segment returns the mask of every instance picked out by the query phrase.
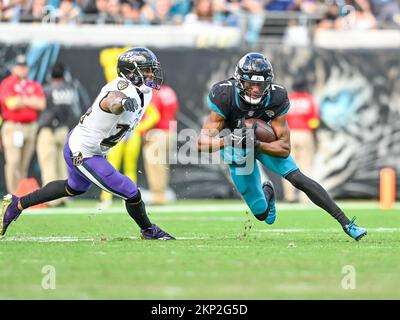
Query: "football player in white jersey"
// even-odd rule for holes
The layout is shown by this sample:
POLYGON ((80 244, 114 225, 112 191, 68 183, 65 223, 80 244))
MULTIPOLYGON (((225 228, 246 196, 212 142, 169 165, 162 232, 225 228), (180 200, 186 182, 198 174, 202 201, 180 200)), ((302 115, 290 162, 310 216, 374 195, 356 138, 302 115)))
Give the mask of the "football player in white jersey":
POLYGON ((127 211, 141 229, 141 238, 151 240, 155 239, 166 240, 176 239, 169 234, 150 222, 139 190, 134 182, 116 170, 111 165, 106 159, 109 149, 118 143, 127 132, 134 129, 144 114, 152 96, 152 89, 159 89, 163 80, 161 66, 153 52, 146 48, 137 47, 129 50, 119 56, 117 66, 118 77, 104 86, 92 105, 82 117, 76 127, 70 132, 64 147, 64 156, 68 169, 68 179, 50 182, 42 188, 20 198, 10 194, 4 197, 0 221, 0 235, 4 235, 11 222, 17 219, 23 210, 35 205, 68 196, 75 196, 86 192, 92 183, 93 184, 124 199, 127 211))

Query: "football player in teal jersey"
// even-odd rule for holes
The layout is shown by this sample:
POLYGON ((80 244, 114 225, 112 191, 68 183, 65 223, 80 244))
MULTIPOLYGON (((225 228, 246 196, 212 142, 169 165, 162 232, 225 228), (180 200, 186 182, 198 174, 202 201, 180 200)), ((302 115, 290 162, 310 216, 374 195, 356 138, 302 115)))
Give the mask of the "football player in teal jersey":
POLYGON ((272 65, 264 55, 255 52, 251 52, 242 57, 236 66, 233 77, 219 82, 213 85, 208 96, 208 105, 211 110, 198 139, 198 146, 201 151, 211 151, 221 149, 221 156, 229 166, 229 170, 234 184, 256 218, 269 224, 273 224, 276 219, 276 213, 274 189, 271 181, 267 181, 262 186, 259 168, 256 164, 256 159, 264 166, 288 180, 292 185, 305 193, 312 202, 326 211, 339 222, 346 234, 358 241, 367 234, 367 230, 356 225, 353 217, 351 221, 332 199, 322 186, 302 173, 290 155, 290 131, 287 125, 286 114, 290 108, 290 104, 286 89, 282 86, 275 83, 272 65), (249 118, 257 118, 271 124, 276 136, 276 140, 269 143, 258 141, 254 136, 254 131, 246 127, 245 122, 249 118), (248 164, 244 159, 252 161, 249 173, 245 169, 243 163, 248 164), (228 129, 231 134, 222 136, 228 129))

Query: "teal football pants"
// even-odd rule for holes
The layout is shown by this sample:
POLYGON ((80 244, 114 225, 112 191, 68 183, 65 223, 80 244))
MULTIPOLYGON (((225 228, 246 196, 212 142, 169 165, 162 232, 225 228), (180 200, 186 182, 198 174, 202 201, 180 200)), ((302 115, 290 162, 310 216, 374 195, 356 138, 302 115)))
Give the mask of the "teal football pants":
POLYGON ((254 162, 253 170, 250 174, 244 175, 241 167, 234 164, 229 164, 229 170, 233 181, 238 191, 241 195, 254 215, 264 214, 268 207, 262 188, 260 171, 256 163, 256 159, 261 162, 263 166, 283 177, 285 177, 292 172, 298 170, 298 168, 294 160, 290 155, 288 158, 280 158, 257 152, 256 151, 254 162))

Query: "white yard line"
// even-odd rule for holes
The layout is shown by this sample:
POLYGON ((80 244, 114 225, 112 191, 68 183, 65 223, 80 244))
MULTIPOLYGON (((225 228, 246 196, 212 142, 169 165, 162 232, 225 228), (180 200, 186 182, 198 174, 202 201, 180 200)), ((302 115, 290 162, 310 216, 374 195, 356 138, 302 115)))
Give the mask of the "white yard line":
MULTIPOLYGON (((195 213, 220 212, 240 212, 249 211, 248 207, 243 203, 239 203, 237 204, 211 204, 207 205, 203 204, 181 205, 153 206, 148 206, 146 210, 150 213, 186 213, 190 212, 195 213)), ((122 207, 113 207, 102 210, 95 208, 82 207, 68 208, 56 208, 34 209, 28 209, 23 213, 34 214, 91 214, 114 213, 125 213, 125 208, 121 206, 122 207)), ((280 211, 306 211, 323 210, 311 204, 281 204, 277 203, 277 209, 280 211)), ((343 210, 351 209, 352 210, 380 210, 379 203, 375 202, 365 203, 350 202, 352 203, 344 203, 340 205, 343 210)), ((400 204, 396 204, 395 209, 400 208, 400 204)))
MULTIPOLYGON (((85 237, 63 236, 5 236, 1 238, 0 242, 82 242, 105 241, 139 240, 139 237, 132 236, 126 237, 85 237)), ((286 229, 265 229, 255 230, 255 232, 259 232, 275 234, 280 233, 308 233, 312 232, 317 233, 334 233, 339 230, 336 228, 327 228, 309 229, 301 228, 297 229, 293 228, 286 229)), ((236 239, 236 237, 223 237, 201 236, 195 236, 191 237, 177 237, 178 240, 229 240, 236 239)), ((400 228, 368 228, 369 233, 397 232, 400 232, 400 228)))
MULTIPOLYGON (((336 232, 340 229, 334 228, 310 228, 308 229, 304 228, 300 228, 296 229, 294 228, 292 229, 263 229, 255 230, 256 232, 277 233, 299 233, 304 232, 308 233, 313 232, 336 232)), ((382 228, 367 228, 367 231, 370 232, 378 233, 385 232, 400 232, 400 228, 386 228, 380 227, 382 228)))
POLYGON ((73 242, 90 241, 94 241, 94 238, 84 237, 61 236, 36 236, 38 237, 32 236, 3 236, 0 241, 3 242, 8 241, 15 242, 13 241, 30 242, 73 242))
MULTIPOLYGON (((62 236, 5 236, 0 238, 0 243, 3 242, 78 242, 111 241, 138 240, 141 239, 138 237, 131 236, 127 237, 113 237, 108 238, 96 237, 84 237, 62 236)), ((219 240, 236 239, 233 237, 218 237, 220 238, 210 237, 206 236, 206 237, 195 236, 193 237, 177 237, 177 240, 219 240)))
POLYGON ((211 216, 203 217, 196 216, 194 215, 190 216, 184 215, 186 216, 172 216, 174 217, 168 216, 163 216, 161 215, 156 217, 157 221, 198 221, 196 222, 203 221, 207 222, 212 221, 245 221, 247 220, 245 216, 223 216, 221 217, 217 216, 209 217, 211 216))

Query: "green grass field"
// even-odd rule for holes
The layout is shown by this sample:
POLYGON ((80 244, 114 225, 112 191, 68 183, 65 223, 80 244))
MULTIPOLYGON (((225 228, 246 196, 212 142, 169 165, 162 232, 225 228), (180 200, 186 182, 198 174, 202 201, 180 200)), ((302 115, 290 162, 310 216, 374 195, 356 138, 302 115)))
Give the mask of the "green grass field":
POLYGON ((177 237, 179 241, 144 241, 139 239, 139 230, 124 210, 120 202, 108 210, 99 212, 93 202, 75 201, 66 208, 24 212, 18 220, 10 226, 6 236, 0 242, 0 299, 400 299, 400 208, 382 212, 376 203, 342 203, 349 217, 356 215, 358 224, 368 228, 369 234, 359 242, 352 240, 328 214, 313 206, 293 206, 278 204, 278 219, 272 227, 260 222, 247 213, 244 204, 238 201, 189 201, 176 203, 172 206, 148 208, 152 221, 177 237), (55 289, 42 289, 42 268, 48 265, 55 267, 55 289), (347 276, 346 265, 355 270, 355 289, 342 289, 343 278, 347 276))

